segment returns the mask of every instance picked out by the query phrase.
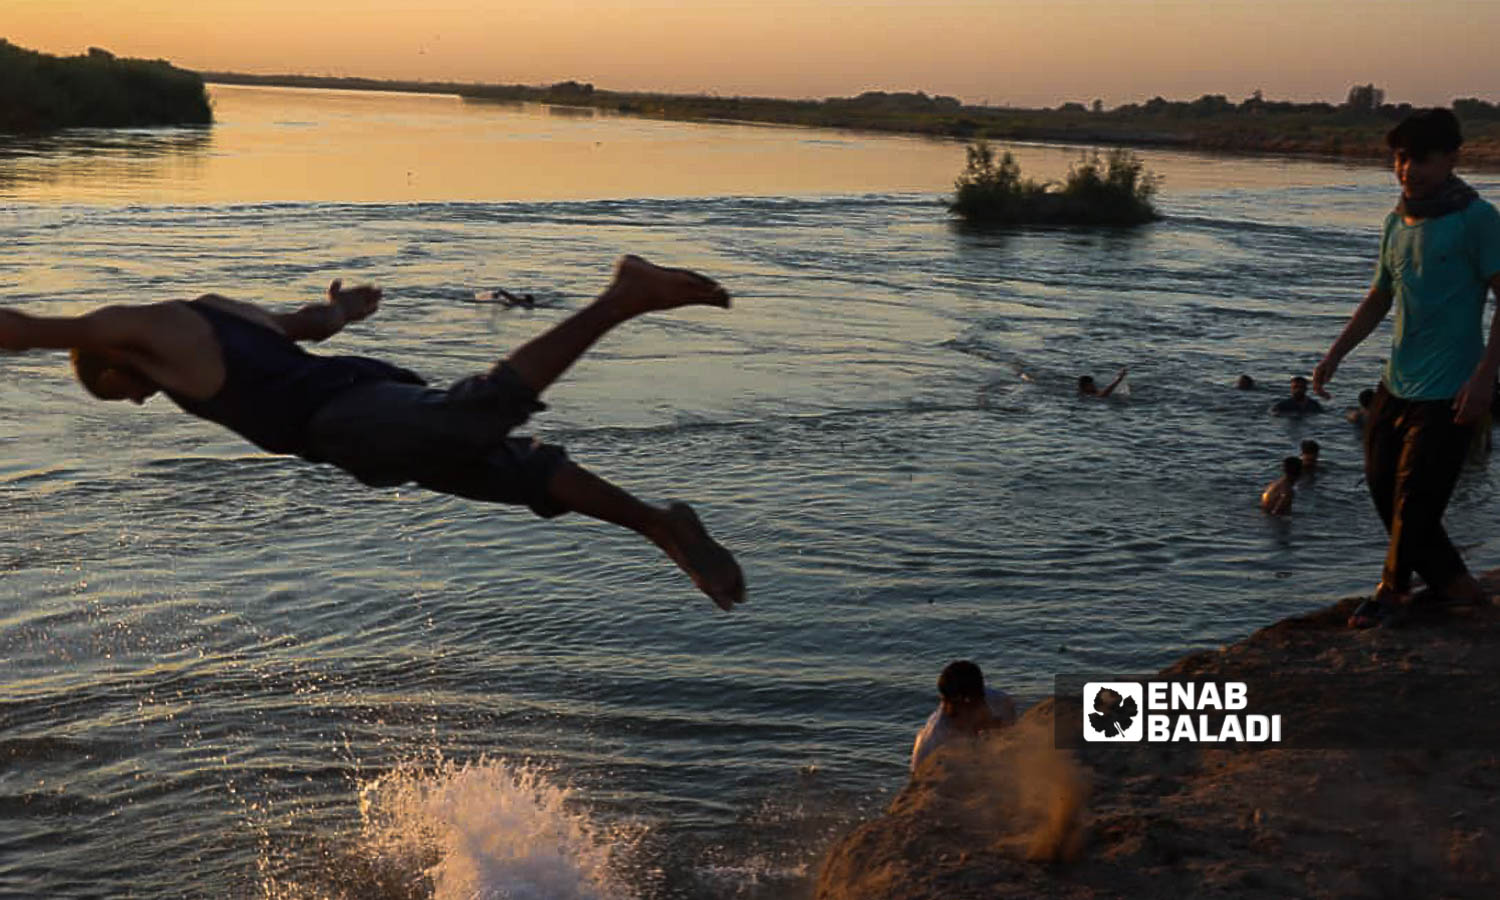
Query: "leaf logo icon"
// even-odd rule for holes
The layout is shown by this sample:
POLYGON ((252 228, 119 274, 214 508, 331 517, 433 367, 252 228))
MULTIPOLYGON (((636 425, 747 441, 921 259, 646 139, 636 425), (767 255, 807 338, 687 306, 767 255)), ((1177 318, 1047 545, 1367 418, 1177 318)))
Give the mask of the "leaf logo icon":
POLYGON ((1099 691, 1095 699, 1094 706, 1095 712, 1089 715, 1090 724, 1097 731, 1107 736, 1114 737, 1122 736, 1138 714, 1137 704, 1133 698, 1125 697, 1111 689, 1106 688, 1099 691))

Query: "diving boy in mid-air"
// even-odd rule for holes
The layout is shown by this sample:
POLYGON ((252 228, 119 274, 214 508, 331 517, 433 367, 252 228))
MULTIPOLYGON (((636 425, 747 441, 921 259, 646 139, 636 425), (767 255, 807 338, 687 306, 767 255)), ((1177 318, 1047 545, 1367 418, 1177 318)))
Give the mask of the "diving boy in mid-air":
POLYGON ((308 354, 296 342, 323 340, 375 312, 382 295, 378 288, 330 286, 327 301, 282 314, 212 294, 188 301, 106 306, 80 316, 36 316, 0 308, 0 350, 70 349, 76 376, 98 399, 142 402, 161 391, 187 413, 224 425, 266 451, 337 465, 367 484, 388 487, 412 481, 435 491, 486 501, 525 505, 542 518, 573 511, 634 530, 655 544, 725 611, 744 599, 744 577, 733 556, 710 536, 687 504, 649 505, 571 462, 561 448, 509 434, 545 406, 537 398, 607 331, 639 315, 694 304, 729 307, 729 294, 713 280, 686 270, 661 267, 633 255, 618 262, 613 280, 593 302, 482 372, 439 390, 408 370, 371 358, 308 354))

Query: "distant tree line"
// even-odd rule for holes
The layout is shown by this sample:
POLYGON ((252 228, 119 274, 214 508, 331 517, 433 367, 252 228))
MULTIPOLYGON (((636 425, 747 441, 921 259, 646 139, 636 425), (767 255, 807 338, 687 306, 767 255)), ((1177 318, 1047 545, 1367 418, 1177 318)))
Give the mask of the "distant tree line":
POLYGON ((97 47, 77 57, 60 57, 23 49, 0 39, 0 132, 35 132, 75 126, 116 127, 211 123, 213 115, 201 75, 158 60, 121 59, 97 47))
MULTIPOLYGON (((209 82, 456 94, 470 101, 527 102, 585 107, 613 113, 687 121, 737 121, 796 126, 853 129, 989 141, 1041 140, 1100 145, 1171 146, 1220 152, 1299 154, 1380 160, 1389 154, 1382 138, 1390 123, 1413 110, 1409 104, 1387 104, 1384 91, 1371 84, 1353 86, 1342 103, 1268 100, 1260 90, 1237 102, 1221 94, 1208 94, 1184 102, 1159 97, 1106 110, 1103 101, 1071 102, 1047 109, 964 104, 956 98, 920 92, 867 91, 856 96, 801 99, 612 91, 575 81, 530 85, 386 81, 362 78, 277 75, 265 76, 207 72, 204 76, 209 82)), ((1465 157, 1468 164, 1500 167, 1500 111, 1484 100, 1455 100, 1455 111, 1468 122, 1465 157)))
MULTIPOLYGON (((855 96, 805 100, 752 97, 621 92, 598 89, 592 84, 569 81, 540 85, 391 81, 365 78, 288 75, 250 75, 206 71, 205 76, 210 82, 441 93, 453 93, 472 99, 585 105, 624 113, 689 118, 735 118, 780 123, 904 130, 967 137, 985 130, 986 120, 1065 113, 1067 117, 1103 122, 1137 119, 1235 121, 1247 116, 1310 116, 1353 125, 1376 118, 1399 119, 1413 110, 1411 103, 1386 104, 1384 91, 1372 84, 1352 86, 1343 103, 1267 100, 1259 89, 1237 103, 1222 94, 1205 94, 1193 100, 1175 101, 1160 97, 1107 109, 1099 98, 1087 104, 1070 100, 1053 109, 966 105, 955 97, 913 92, 868 91, 855 96)), ((1454 111, 1463 119, 1500 120, 1500 106, 1472 98, 1454 101, 1454 111)), ((1028 120, 1029 127, 1041 122, 1028 120)))
MULTIPOLYGON (((1191 101, 1173 101, 1157 96, 1141 103, 1125 104, 1106 110, 1101 99, 1096 99, 1088 106, 1076 101, 1065 102, 1056 108, 1058 112, 1085 113, 1121 118, 1151 116, 1175 119, 1200 119, 1254 115, 1308 114, 1349 118, 1377 117, 1399 120, 1415 109, 1410 103, 1391 104, 1385 102, 1385 91, 1372 84, 1351 86, 1342 105, 1319 100, 1305 103, 1267 100, 1259 89, 1237 103, 1222 94, 1205 94, 1191 101)), ((1482 120, 1500 120, 1500 106, 1475 98, 1453 100, 1453 110, 1461 119, 1482 120)))
POLYGON ((955 112, 961 109, 963 104, 957 98, 946 96, 930 96, 921 91, 889 93, 880 91, 869 91, 852 98, 831 97, 823 101, 824 106, 871 110, 881 109, 905 112, 921 111, 932 112, 950 111, 955 112))
POLYGON ((1452 104, 1454 113, 1462 120, 1471 121, 1500 121, 1500 104, 1492 103, 1476 98, 1455 99, 1452 104))

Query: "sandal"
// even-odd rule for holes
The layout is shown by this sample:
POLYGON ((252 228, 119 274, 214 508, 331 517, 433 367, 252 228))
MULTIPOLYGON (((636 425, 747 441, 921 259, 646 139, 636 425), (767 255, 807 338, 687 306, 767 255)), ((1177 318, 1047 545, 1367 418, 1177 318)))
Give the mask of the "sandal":
POLYGON ((1365 629, 1381 625, 1390 614, 1387 604, 1373 597, 1364 601, 1356 608, 1347 621, 1348 627, 1356 629, 1365 629))
POLYGON ((1388 587, 1383 583, 1376 588, 1373 595, 1358 606, 1348 620, 1348 627, 1359 629, 1375 627, 1395 628, 1406 624, 1412 614, 1412 597, 1409 592, 1403 592, 1388 587))

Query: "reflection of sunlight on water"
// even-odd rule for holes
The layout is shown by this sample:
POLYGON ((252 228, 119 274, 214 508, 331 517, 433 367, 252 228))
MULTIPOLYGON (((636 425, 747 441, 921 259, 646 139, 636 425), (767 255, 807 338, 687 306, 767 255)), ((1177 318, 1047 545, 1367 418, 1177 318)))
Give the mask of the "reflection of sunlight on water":
POLYGON ((707 865, 702 868, 699 875, 704 884, 723 897, 737 897, 776 896, 788 885, 800 881, 805 881, 810 875, 808 864, 782 865, 767 857, 753 854, 740 863, 732 865, 707 865))
POLYGON ((211 129, 201 127, 113 129, 80 128, 42 135, 0 135, 0 191, 29 195, 79 195, 93 200, 105 197, 149 199, 153 190, 162 186, 198 180, 213 140, 211 129))
POLYGON ((433 772, 405 765, 364 785, 360 792, 361 831, 353 850, 310 883, 267 877, 261 889, 266 900, 332 900, 336 898, 433 898, 437 900, 627 900, 636 894, 618 883, 616 855, 631 848, 634 839, 627 831, 605 834, 567 805, 570 792, 554 785, 537 769, 481 759, 472 763, 443 762, 433 772))

